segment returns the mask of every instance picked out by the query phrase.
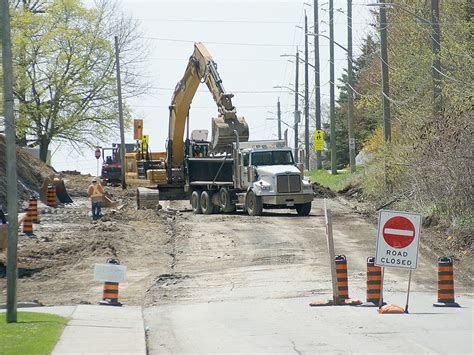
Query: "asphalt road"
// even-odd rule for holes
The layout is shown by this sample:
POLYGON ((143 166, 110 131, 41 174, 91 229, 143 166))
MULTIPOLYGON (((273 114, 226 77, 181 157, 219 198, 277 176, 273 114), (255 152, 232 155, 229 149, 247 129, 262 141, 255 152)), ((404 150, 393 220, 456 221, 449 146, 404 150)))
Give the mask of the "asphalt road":
MULTIPOLYGON (((297 217, 295 213, 285 210, 273 211, 260 217, 251 217, 243 214, 200 216, 185 213, 168 220, 173 259, 167 273, 160 276, 147 293, 147 307, 144 311, 150 354, 171 353, 390 353, 445 353, 473 354, 473 302, 472 285, 457 283, 455 287, 461 308, 435 308, 437 279, 436 261, 432 255, 420 255, 417 270, 413 272, 409 314, 393 315, 380 315, 375 308, 340 306, 315 308, 308 305, 312 300, 325 300, 331 297, 331 281, 321 200, 315 200, 310 217, 297 217)), ((333 214, 333 225, 336 254, 344 254, 348 259, 349 297, 366 301, 366 259, 375 253, 376 227, 336 200, 330 200, 329 205, 333 214)), ((408 270, 387 267, 385 274, 384 298, 389 303, 405 306, 408 270)), ((185 206, 174 202, 173 207, 185 206)))

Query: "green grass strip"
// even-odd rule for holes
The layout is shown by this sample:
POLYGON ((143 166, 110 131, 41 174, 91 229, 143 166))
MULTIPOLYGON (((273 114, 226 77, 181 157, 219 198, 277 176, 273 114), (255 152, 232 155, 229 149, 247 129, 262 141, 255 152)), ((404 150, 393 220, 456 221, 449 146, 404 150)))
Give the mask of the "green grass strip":
POLYGON ((312 170, 310 173, 310 180, 317 183, 322 186, 327 188, 334 192, 338 192, 349 186, 353 178, 353 174, 350 173, 349 170, 338 171, 338 174, 332 175, 329 171, 325 170, 312 170))
POLYGON ((0 354, 16 355, 17 354, 50 354, 60 337, 67 322, 65 318, 59 316, 44 313, 24 312, 17 313, 17 323, 6 323, 6 313, 1 314, 0 329, 0 354))

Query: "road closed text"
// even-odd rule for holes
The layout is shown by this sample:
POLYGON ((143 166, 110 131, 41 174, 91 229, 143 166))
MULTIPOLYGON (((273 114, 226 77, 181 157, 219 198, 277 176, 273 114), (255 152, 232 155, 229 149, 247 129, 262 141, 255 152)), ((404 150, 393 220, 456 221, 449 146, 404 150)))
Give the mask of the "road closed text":
POLYGON ((412 260, 408 259, 408 253, 405 251, 400 251, 389 249, 387 250, 386 251, 386 255, 380 258, 380 260, 383 264, 397 266, 408 266, 408 267, 412 265, 412 260))

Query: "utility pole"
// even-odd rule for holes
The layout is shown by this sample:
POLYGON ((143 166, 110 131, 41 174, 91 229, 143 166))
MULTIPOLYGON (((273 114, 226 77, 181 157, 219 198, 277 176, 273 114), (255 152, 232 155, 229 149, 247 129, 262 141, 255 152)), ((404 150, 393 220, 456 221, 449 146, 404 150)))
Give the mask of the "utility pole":
POLYGON ((331 174, 337 174, 336 160, 335 131, 335 90, 334 86, 335 82, 334 65, 334 11, 333 0, 329 0, 329 17, 330 39, 330 135, 331 157, 331 174))
POLYGON ((296 50, 296 64, 295 85, 295 103, 294 124, 294 152, 295 150, 294 156, 295 162, 299 162, 298 155, 298 132, 299 116, 298 103, 299 99, 298 95, 299 95, 298 91, 299 83, 299 52, 297 47, 296 50))
POLYGON ((306 11, 305 12, 305 30, 304 28, 305 34, 305 97, 304 95, 305 103, 304 111, 305 117, 305 169, 309 170, 309 155, 310 151, 309 136, 309 75, 308 71, 309 67, 308 56, 308 27, 306 11))
POLYGON ((280 101, 278 97, 277 106, 277 110, 278 128, 278 139, 281 140, 281 112, 280 101))
POLYGON ((125 168, 126 164, 125 159, 125 145, 124 130, 123 111, 122 104, 121 81, 121 79, 119 53, 118 37, 115 35, 115 44, 116 66, 117 87, 118 93, 118 99, 119 121, 120 128, 121 150, 120 148, 121 154, 121 169, 122 189, 126 189, 125 172, 125 168))
POLYGON ((383 118, 384 138, 386 142, 391 142, 391 121, 390 112, 389 89, 388 57, 387 38, 387 22, 386 15, 385 0, 379 0, 380 5, 380 26, 381 48, 381 58, 382 80, 383 108, 383 118))
POLYGON ((7 260, 7 314, 6 319, 8 323, 17 322, 17 252, 18 230, 18 212, 17 189, 16 138, 13 108, 13 87, 11 39, 9 5, 8 0, 0 0, 1 27, 2 43, 4 99, 5 131, 6 157, 6 174, 8 225, 7 260))
POLYGON ((434 57, 432 67, 432 73, 434 89, 434 108, 435 114, 438 118, 442 115, 443 107, 442 93, 441 82, 441 78, 440 71, 441 73, 440 52, 440 41, 439 10, 439 0, 431 0, 431 11, 432 41, 432 50, 434 57))
POLYGON ((348 50, 347 54, 348 62, 348 70, 347 87, 348 103, 347 101, 348 109, 348 123, 349 145, 349 152, 350 168, 352 173, 356 172, 355 157, 355 137, 353 123, 353 96, 354 94, 352 89, 353 85, 353 76, 352 53, 352 0, 347 0, 347 20, 348 50))
MULTIPOLYGON (((315 66, 315 109, 316 129, 321 131, 321 106, 320 97, 321 99, 320 90, 320 83, 319 48, 319 36, 318 4, 318 0, 314 0, 313 11, 314 9, 314 32, 315 34, 314 39, 315 61, 314 68, 315 66)), ((321 151, 316 151, 316 169, 322 169, 322 158, 321 151)))

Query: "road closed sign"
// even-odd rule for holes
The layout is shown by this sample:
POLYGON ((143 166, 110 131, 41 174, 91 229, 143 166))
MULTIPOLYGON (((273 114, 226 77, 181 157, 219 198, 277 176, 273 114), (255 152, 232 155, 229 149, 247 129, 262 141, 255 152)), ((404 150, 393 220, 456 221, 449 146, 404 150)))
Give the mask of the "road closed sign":
POLYGON ((389 211, 383 210, 379 212, 378 232, 377 237, 375 266, 394 267, 412 269, 416 269, 417 264, 421 218, 419 214, 394 211, 389 211))

